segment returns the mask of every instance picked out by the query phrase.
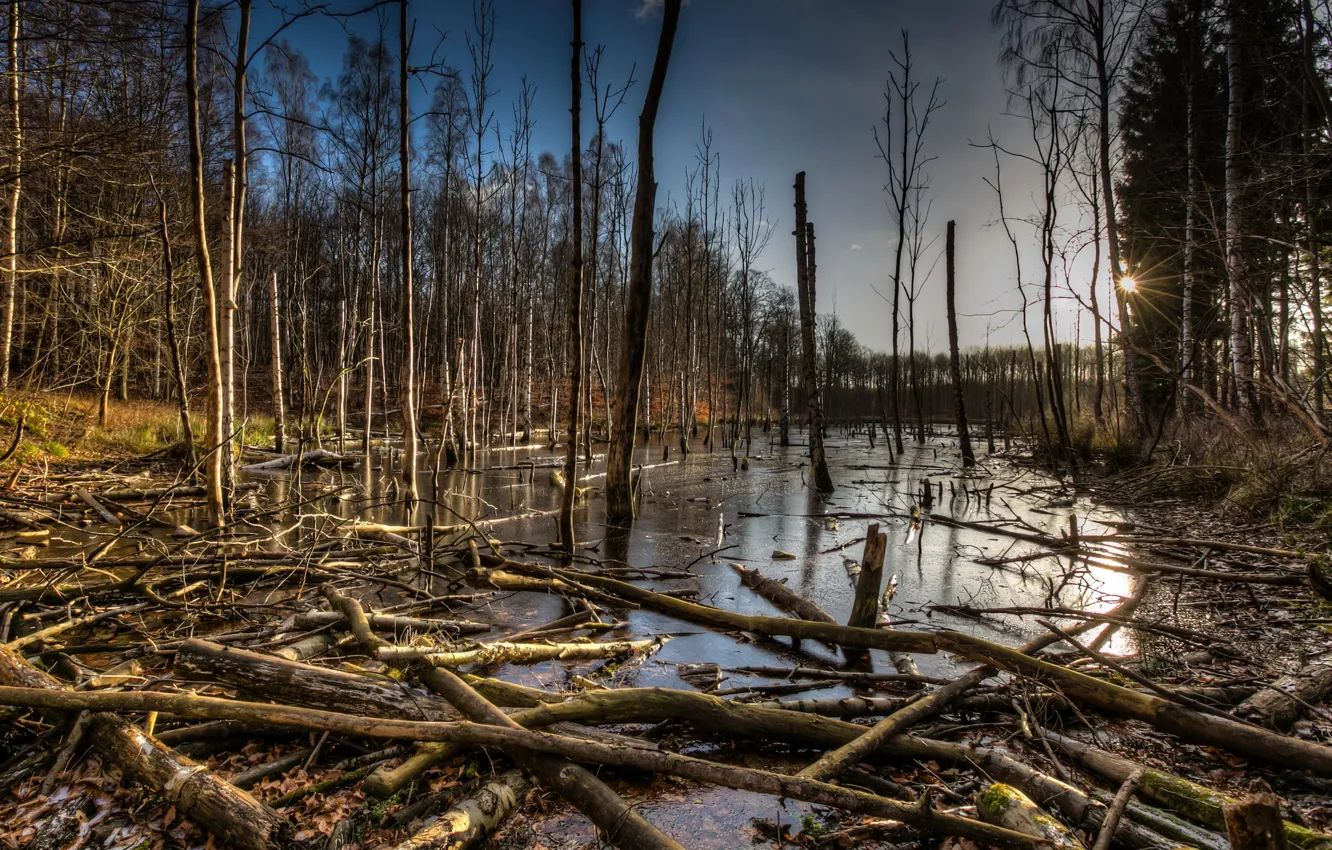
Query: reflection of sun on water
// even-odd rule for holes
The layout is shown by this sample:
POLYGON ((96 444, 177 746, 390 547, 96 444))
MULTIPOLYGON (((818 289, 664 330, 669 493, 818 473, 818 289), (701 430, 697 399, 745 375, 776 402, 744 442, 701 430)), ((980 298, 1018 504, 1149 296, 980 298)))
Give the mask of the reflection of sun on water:
MULTIPOLYGON (((1135 577, 1132 573, 1094 565, 1090 566, 1090 574, 1098 584, 1098 598, 1087 607, 1092 613, 1104 613, 1118 606, 1133 594, 1135 586, 1135 577)), ((1113 656, 1131 655, 1138 650, 1133 630, 1120 628, 1101 649, 1103 653, 1113 656)), ((1123 548, 1113 543, 1105 543, 1103 547, 1111 553, 1099 559, 1103 563, 1119 564, 1112 553, 1117 551, 1123 553, 1123 548)), ((1088 634, 1084 645, 1100 633, 1100 629, 1088 634)))

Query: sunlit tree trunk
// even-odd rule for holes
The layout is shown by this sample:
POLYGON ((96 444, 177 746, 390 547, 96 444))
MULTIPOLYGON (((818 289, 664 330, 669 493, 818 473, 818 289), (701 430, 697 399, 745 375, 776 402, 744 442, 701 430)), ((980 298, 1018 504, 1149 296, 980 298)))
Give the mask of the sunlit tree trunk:
POLYGON ((223 368, 223 392, 222 429, 226 439, 220 448, 224 485, 229 491, 233 473, 234 455, 236 392, 236 329, 237 301, 242 273, 244 217, 248 183, 246 123, 246 107, 245 102, 248 67, 248 45, 252 0, 239 0, 238 38, 234 66, 233 93, 233 161, 229 184, 229 250, 226 285, 221 304, 220 356, 223 368))
MULTIPOLYGON (((1185 164, 1186 172, 1185 223, 1181 304, 1180 376, 1184 385, 1196 385, 1196 348, 1194 324, 1194 306, 1196 247, 1196 207, 1198 194, 1197 127, 1197 54, 1199 3, 1191 0, 1189 8, 1189 65, 1185 82, 1186 90, 1186 151, 1185 164)), ((1185 411, 1192 410, 1195 405, 1192 393, 1185 391, 1182 397, 1185 411)))
POLYGON ((8 253, 3 293, 0 297, 0 391, 9 387, 15 316, 15 308, 18 285, 18 246, 19 212, 22 178, 23 131, 21 106, 22 80, 19 55, 21 0, 10 0, 9 36, 8 41, 11 108, 11 143, 10 196, 8 208, 8 253))
POLYGON ((278 274, 275 269, 270 275, 269 298, 270 385, 272 396, 272 413, 274 421, 274 447, 277 452, 283 452, 285 444, 285 411, 282 374, 282 355, 278 274))
POLYGON ((221 527, 225 524, 221 451, 226 438, 221 424, 224 405, 223 376, 219 352, 218 303, 216 288, 213 280, 205 220, 205 188, 199 116, 199 92, 197 72, 197 29, 199 0, 188 0, 185 34, 186 54, 186 91, 193 220, 200 288, 205 299, 206 355, 209 379, 209 402, 207 435, 206 485, 207 501, 214 525, 221 527))
MULTIPOLYGON (((1325 371, 1319 233, 1316 176, 1311 168, 1305 176, 1305 220, 1308 260, 1308 305, 1310 313, 1312 342, 1313 410, 1320 415, 1324 409, 1324 393, 1325 371)), ((1316 75, 1314 18, 1310 0, 1301 0, 1303 23, 1301 34, 1305 58, 1304 109, 1305 132, 1302 137, 1305 157, 1311 159, 1314 139, 1319 128, 1315 110, 1319 92, 1313 87, 1320 82, 1316 75)))

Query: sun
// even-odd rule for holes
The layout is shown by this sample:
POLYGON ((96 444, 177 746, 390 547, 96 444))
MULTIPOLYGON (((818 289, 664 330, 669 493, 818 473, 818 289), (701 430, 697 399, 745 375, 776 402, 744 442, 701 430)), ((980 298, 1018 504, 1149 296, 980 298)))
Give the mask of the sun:
POLYGON ((1126 293, 1132 294, 1137 292, 1138 288, 1138 283, 1133 277, 1125 276, 1120 278, 1119 285, 1121 290, 1126 293))

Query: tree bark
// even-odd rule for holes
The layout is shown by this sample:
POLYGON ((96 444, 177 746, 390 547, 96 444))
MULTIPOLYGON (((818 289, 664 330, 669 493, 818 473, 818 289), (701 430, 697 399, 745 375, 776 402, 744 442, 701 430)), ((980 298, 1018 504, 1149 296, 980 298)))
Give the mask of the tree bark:
POLYGON ((174 315, 174 271, 168 227, 166 202, 159 197, 159 233, 162 246, 162 257, 164 288, 164 320, 171 361, 171 374, 177 396, 186 464, 192 469, 195 464, 195 453, 194 436, 189 414, 188 390, 179 341, 176 331, 174 315))
POLYGON ((1250 422, 1256 422, 1258 416, 1250 322, 1250 294, 1245 278, 1242 211, 1242 119, 1244 98, 1243 83, 1244 68, 1241 41, 1245 36, 1239 0, 1227 0, 1228 27, 1226 48, 1227 88, 1228 96, 1225 153, 1225 263, 1228 283, 1230 352, 1237 411, 1250 422))
POLYGON ((864 552, 858 571, 853 578, 855 593, 851 614, 847 622, 848 627, 873 628, 878 624, 879 602, 883 578, 883 569, 886 550, 887 534, 879 532, 879 523, 868 523, 864 552))
POLYGON ((218 299, 211 264, 205 217, 205 188, 202 147, 200 131, 197 43, 199 0, 189 0, 185 32, 186 54, 186 92, 193 221, 200 289, 205 301, 205 324, 207 332, 206 355, 209 379, 209 407, 208 412, 206 472, 207 500, 212 520, 216 527, 226 526, 223 487, 223 453, 226 437, 223 427, 223 414, 226 403, 219 346, 218 299))
POLYGON ((400 61, 399 100, 401 195, 401 261, 403 358, 400 400, 404 445, 403 468, 405 502, 414 502, 418 497, 417 479, 418 447, 415 390, 415 357, 413 299, 413 225, 411 204, 409 74, 408 0, 401 0, 399 41, 400 61))
POLYGON ((656 186, 653 162, 653 138, 656 119, 681 8, 681 0, 664 0, 664 17, 652 73, 639 121, 636 194, 631 230, 631 271, 627 294, 619 369, 612 406, 611 432, 607 455, 606 518, 609 523, 631 523, 635 517, 631 471, 644 366, 653 286, 652 275, 656 186))
POLYGON ((961 373, 959 352, 955 297, 955 222, 951 220, 947 223, 946 240, 946 284, 947 314, 950 354, 949 363, 950 375, 954 388, 955 406, 959 443, 964 467, 975 466, 975 457, 970 438, 961 373))
POLYGON ((11 184, 8 211, 8 248, 3 293, 0 297, 0 390, 8 389, 9 385, 18 281, 18 252, 19 206, 21 196, 23 135, 21 103, 22 89, 22 77, 19 60, 21 0, 10 0, 9 41, 9 81, 11 101, 12 163, 10 171, 11 184))
POLYGON ((822 429, 822 414, 818 398, 814 336, 816 316, 815 305, 814 269, 812 255, 812 226, 806 221, 805 186, 805 171, 796 174, 795 201, 797 272, 801 333, 802 359, 802 376, 806 398, 809 447, 816 489, 824 493, 831 493, 834 489, 827 467, 823 450, 822 429))
POLYGON ((285 411, 282 372, 282 354, 278 277, 275 269, 270 276, 269 299, 269 337, 271 357, 270 370, 270 386, 272 394, 272 412, 274 423, 274 449, 279 453, 283 452, 286 440, 285 433, 285 411))
POLYGON ((571 388, 568 416, 566 453, 564 471, 565 486, 561 494, 561 506, 558 523, 559 543, 571 556, 575 545, 573 514, 577 492, 577 462, 579 417, 582 393, 584 350, 582 319, 584 288, 581 113, 582 0, 572 0, 573 22, 573 36, 571 58, 571 158, 572 212, 571 269, 568 355, 570 364, 571 388))

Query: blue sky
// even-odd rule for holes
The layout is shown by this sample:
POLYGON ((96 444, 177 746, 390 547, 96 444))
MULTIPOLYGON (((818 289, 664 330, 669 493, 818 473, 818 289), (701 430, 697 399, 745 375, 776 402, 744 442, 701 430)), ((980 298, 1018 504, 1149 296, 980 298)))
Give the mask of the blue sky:
MULTIPOLYGON (((959 323, 963 346, 1018 342, 1022 333, 1011 312, 1017 301, 1011 246, 994 223, 998 204, 984 180, 994 170, 990 152, 972 147, 992 130, 1002 140, 1020 146, 1030 131, 1007 115, 998 37, 989 26, 990 0, 694 0, 683 9, 657 125, 655 154, 660 203, 680 201, 704 120, 711 127, 722 170, 723 196, 736 178, 752 179, 766 187, 767 213, 776 230, 760 262, 781 285, 794 284, 792 183, 797 170, 807 171, 809 209, 819 237, 819 310, 836 312, 863 344, 886 351, 890 344, 890 311, 873 289, 888 292, 895 238, 882 188, 887 176, 870 130, 882 117, 891 51, 901 52, 901 30, 909 29, 917 74, 928 82, 941 76, 944 109, 936 115, 927 135, 934 200, 930 225, 941 236, 948 218, 957 219, 959 323)), ((497 0, 492 86, 496 117, 506 122, 524 75, 536 86, 534 151, 563 152, 568 143, 570 5, 562 0, 497 0)), ((584 0, 584 38, 589 47, 604 44, 603 80, 622 82, 636 63, 635 85, 607 133, 634 149, 637 121, 660 30, 660 12, 641 9, 641 0, 584 0)), ((411 9, 417 25, 412 62, 424 65, 433 50, 466 72, 471 67, 464 36, 472 30, 472 4, 467 0, 415 1, 411 9)), ((293 27, 289 40, 306 54, 321 80, 337 74, 348 41, 344 26, 373 38, 379 26, 370 16, 351 22, 308 19, 293 27)), ((946 349, 941 261, 917 305, 919 348, 946 349)), ((1028 213, 1033 202, 1031 176, 1009 163, 1004 176, 1011 216, 1028 213)), ((265 38, 277 19, 272 12, 257 13, 252 38, 265 38)), ((384 12, 390 38, 397 40, 396 6, 384 12)), ((1073 336, 1072 311, 1064 310, 1063 336, 1073 336)), ((427 102, 424 88, 413 87, 415 108, 427 102)), ((593 127, 585 104, 585 140, 593 127)), ((1082 337, 1090 337, 1090 323, 1083 318, 1082 337)))

